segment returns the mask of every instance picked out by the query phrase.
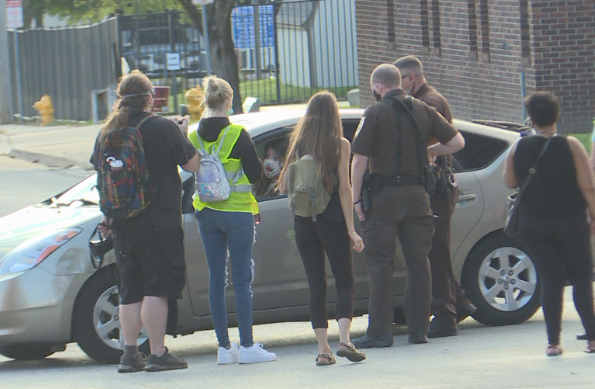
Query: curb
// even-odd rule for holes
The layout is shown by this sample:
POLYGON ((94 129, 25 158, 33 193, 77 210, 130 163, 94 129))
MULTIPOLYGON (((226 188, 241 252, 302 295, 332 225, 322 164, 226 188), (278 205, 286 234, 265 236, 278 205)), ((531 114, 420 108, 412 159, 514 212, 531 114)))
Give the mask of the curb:
POLYGON ((86 161, 75 161, 67 158, 57 157, 39 153, 33 153, 21 150, 11 148, 6 154, 12 157, 34 163, 39 163, 48 167, 65 169, 75 167, 79 167, 85 170, 93 170, 94 168, 90 162, 86 161))
POLYGON ((9 155, 12 150, 12 145, 8 136, 4 135, 0 135, 0 155, 9 155))

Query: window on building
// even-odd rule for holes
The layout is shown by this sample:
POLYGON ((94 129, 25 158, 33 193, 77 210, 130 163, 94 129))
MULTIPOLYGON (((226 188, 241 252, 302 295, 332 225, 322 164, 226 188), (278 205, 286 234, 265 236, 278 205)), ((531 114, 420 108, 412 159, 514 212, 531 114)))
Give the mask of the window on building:
POLYGON ((431 20, 432 26, 431 24, 432 38, 432 46, 431 53, 435 55, 441 55, 441 43, 440 20, 440 9, 439 0, 431 0, 431 11, 432 15, 431 20))
POLYGON ((468 0, 468 12, 469 34, 469 38, 470 50, 469 55, 471 59, 478 60, 478 47, 477 43, 478 39, 477 22, 476 0, 468 0))
POLYGON ((479 0, 479 19, 481 38, 481 59, 486 62, 490 61, 490 44, 489 27, 489 23, 488 0, 479 0))
POLYGON ((423 49, 426 54, 430 54, 430 45, 429 22, 429 15, 428 0, 420 0, 421 27, 421 33, 422 43, 423 49))
POLYGON ((523 65, 526 66, 531 66, 531 55, 530 38, 529 15, 529 0, 520 0, 520 16, 521 38, 521 49, 523 65))
POLYGON ((388 42, 391 49, 394 49, 395 39, 395 23, 394 0, 387 0, 387 26, 388 42))

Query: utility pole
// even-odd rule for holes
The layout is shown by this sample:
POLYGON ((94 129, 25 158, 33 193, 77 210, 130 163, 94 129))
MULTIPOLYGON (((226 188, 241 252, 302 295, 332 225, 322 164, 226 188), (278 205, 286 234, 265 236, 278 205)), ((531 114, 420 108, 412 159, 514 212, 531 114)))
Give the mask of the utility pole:
POLYGON ((11 77, 8 47, 8 38, 6 28, 7 17, 6 6, 6 0, 0 0, 0 50, 3 50, 0 53, 0 124, 9 124, 14 122, 14 114, 12 102, 12 92, 11 77))

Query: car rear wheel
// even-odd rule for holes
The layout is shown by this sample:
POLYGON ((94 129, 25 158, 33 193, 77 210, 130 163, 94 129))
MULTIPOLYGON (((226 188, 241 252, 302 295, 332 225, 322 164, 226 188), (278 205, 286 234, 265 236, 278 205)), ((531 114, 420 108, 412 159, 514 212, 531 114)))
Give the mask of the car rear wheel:
POLYGON ((11 359, 27 361, 44 359, 44 358, 53 354, 52 347, 49 345, 24 344, 20 345, 14 345, 10 346, 0 347, 0 354, 11 359))
MULTIPOLYGON (((90 278, 81 290, 78 297, 73 318, 73 335, 81 349, 92 358, 103 363, 114 364, 118 363, 124 347, 119 318, 119 309, 120 299, 117 287, 116 267, 111 266, 100 270, 90 278)), ((147 335, 143 328, 137 342, 141 351, 149 354, 149 343, 147 335)))
POLYGON ((522 323, 532 317, 540 306, 540 285, 536 265, 527 253, 526 249, 519 239, 500 234, 488 238, 477 245, 468 256, 463 273, 463 283, 467 296, 479 308, 472 316, 479 322, 489 325, 506 325, 522 323))

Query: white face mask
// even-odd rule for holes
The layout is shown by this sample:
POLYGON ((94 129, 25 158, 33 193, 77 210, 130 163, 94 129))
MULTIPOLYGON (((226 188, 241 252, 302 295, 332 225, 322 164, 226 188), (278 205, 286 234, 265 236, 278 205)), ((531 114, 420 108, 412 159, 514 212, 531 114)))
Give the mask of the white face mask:
POLYGON ((279 174, 282 167, 282 165, 280 161, 274 158, 266 158, 263 162, 263 166, 265 175, 269 178, 271 178, 275 177, 279 174))

